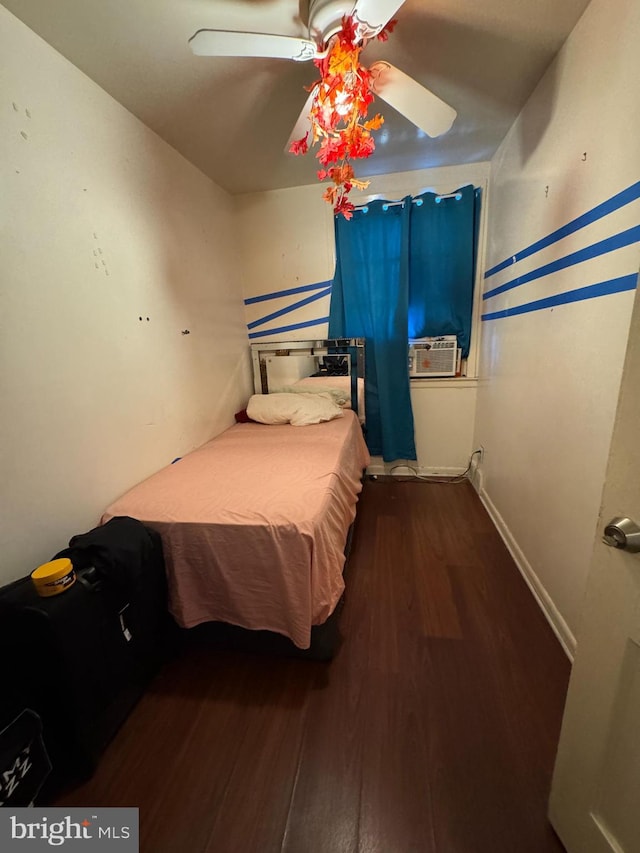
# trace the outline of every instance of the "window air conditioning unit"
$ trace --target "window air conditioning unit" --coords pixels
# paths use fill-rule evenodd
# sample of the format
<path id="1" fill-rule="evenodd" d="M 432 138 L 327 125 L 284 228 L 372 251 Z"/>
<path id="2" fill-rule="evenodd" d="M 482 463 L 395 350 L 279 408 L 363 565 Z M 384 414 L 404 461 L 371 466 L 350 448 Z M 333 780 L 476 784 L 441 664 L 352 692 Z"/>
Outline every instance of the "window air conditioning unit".
<path id="1" fill-rule="evenodd" d="M 459 361 L 458 354 L 457 339 L 455 335 L 442 336 L 442 337 L 416 339 L 409 341 L 409 375 L 413 378 L 445 377 L 456 375 Z"/>

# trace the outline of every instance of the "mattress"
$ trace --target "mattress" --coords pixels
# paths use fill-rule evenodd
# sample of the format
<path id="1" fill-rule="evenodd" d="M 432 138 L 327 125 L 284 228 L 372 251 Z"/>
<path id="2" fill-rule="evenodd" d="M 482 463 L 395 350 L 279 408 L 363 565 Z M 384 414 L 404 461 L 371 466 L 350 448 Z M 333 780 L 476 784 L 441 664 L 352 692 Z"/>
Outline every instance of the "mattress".
<path id="1" fill-rule="evenodd" d="M 344 547 L 349 527 L 353 522 L 363 469 L 369 464 L 369 456 L 355 412 L 347 409 L 341 418 L 324 423 L 298 427 L 289 425 L 237 424 L 198 449 L 134 487 L 106 509 L 101 522 L 124 515 L 136 518 L 158 531 L 162 538 L 168 581 L 171 613 L 181 627 L 189 628 L 206 621 L 221 621 L 255 630 L 268 630 L 286 635 L 300 648 L 309 648 L 311 627 L 325 622 L 343 593 Z"/>

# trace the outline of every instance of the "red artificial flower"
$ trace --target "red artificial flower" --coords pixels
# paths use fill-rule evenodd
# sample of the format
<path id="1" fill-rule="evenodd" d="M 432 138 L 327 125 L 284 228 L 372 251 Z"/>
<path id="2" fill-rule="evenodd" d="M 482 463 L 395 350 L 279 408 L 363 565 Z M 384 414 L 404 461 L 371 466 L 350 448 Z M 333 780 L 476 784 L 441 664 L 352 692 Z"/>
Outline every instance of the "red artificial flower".
<path id="1" fill-rule="evenodd" d="M 397 23 L 397 19 L 392 19 L 387 23 L 377 35 L 377 39 L 384 42 L 388 40 L 388 36 L 394 29 Z"/>
<path id="2" fill-rule="evenodd" d="M 352 202 L 347 199 L 346 194 L 342 194 L 338 200 L 334 205 L 334 212 L 337 214 L 342 214 L 345 219 L 349 220 L 352 218 L 355 207 Z"/>
<path id="3" fill-rule="evenodd" d="M 379 114 L 367 120 L 368 107 L 375 101 L 371 89 L 371 72 L 360 64 L 359 58 L 363 45 L 358 36 L 356 24 L 351 17 L 343 17 L 341 31 L 330 42 L 326 55 L 313 61 L 321 77 L 306 89 L 314 94 L 310 113 L 312 145 L 320 143 L 316 156 L 324 168 L 317 171 L 318 180 L 323 181 L 330 177 L 332 184 L 324 192 L 323 198 L 333 205 L 336 214 L 340 213 L 348 219 L 352 218 L 354 207 L 347 194 L 354 188 L 365 189 L 369 182 L 356 179 L 350 160 L 369 157 L 376 147 L 371 132 L 379 129 L 384 120 Z M 292 142 L 289 151 L 295 154 L 306 154 L 309 147 L 309 133 L 301 139 Z M 393 19 L 378 33 L 378 39 L 385 41 L 397 22 Z"/>
<path id="4" fill-rule="evenodd" d="M 289 152 L 295 154 L 303 154 L 307 153 L 308 149 L 308 132 L 305 136 L 300 139 L 292 141 L 292 142 L 289 148 Z"/>
<path id="5" fill-rule="evenodd" d="M 340 138 L 325 137 L 322 142 L 319 150 L 316 156 L 322 164 L 326 166 L 343 160 L 347 154 L 347 144 L 344 139 Z"/>
<path id="6" fill-rule="evenodd" d="M 338 35 L 338 37 L 342 45 L 348 49 L 352 49 L 356 42 L 357 36 L 355 24 L 353 20 L 350 16 L 343 16 L 341 29 Z"/>

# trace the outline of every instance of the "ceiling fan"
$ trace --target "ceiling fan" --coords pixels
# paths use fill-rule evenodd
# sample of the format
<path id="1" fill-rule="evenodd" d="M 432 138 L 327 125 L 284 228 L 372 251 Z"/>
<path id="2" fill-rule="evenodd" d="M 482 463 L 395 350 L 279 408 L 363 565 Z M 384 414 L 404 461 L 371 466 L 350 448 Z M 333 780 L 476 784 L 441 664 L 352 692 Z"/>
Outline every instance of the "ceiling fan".
<path id="1" fill-rule="evenodd" d="M 254 33 L 209 29 L 200 29 L 189 40 L 192 53 L 201 56 L 268 57 L 302 61 L 316 60 L 326 55 L 332 38 L 341 30 L 343 16 L 352 17 L 358 38 L 364 43 L 379 35 L 405 0 L 313 0 L 309 0 L 308 38 L 274 34 Z M 431 137 L 441 136 L 450 129 L 457 114 L 454 109 L 399 69 L 385 61 L 378 61 L 368 66 L 371 73 L 370 90 Z M 305 135 L 310 124 L 309 115 L 314 92 L 312 91 L 290 135 L 286 151 L 293 140 Z"/>

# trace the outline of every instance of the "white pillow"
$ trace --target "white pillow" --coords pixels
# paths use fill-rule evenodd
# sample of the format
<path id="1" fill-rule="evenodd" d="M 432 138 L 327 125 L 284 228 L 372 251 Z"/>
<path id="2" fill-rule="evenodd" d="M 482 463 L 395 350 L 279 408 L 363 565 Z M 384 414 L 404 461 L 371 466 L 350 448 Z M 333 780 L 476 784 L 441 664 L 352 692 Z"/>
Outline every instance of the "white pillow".
<path id="1" fill-rule="evenodd" d="M 329 396 L 338 406 L 343 407 L 350 403 L 350 397 L 347 392 L 335 387 L 315 386 L 312 383 L 318 379 L 322 382 L 322 378 L 313 377 L 305 381 L 305 380 L 292 386 L 286 386 L 278 390 L 278 393 L 291 393 L 322 394 Z"/>
<path id="2" fill-rule="evenodd" d="M 335 404 L 329 395 L 320 394 L 282 393 L 275 393 L 262 395 L 252 395 L 246 408 L 248 417 L 255 421 L 266 424 L 279 424 L 290 423 L 297 426 L 319 423 L 343 416 L 343 410 Z"/>

